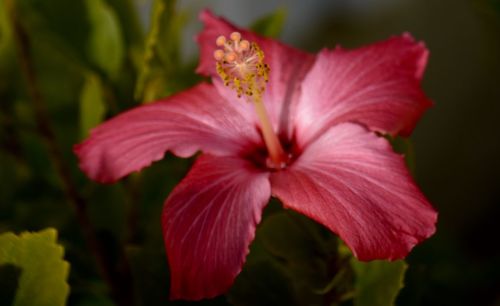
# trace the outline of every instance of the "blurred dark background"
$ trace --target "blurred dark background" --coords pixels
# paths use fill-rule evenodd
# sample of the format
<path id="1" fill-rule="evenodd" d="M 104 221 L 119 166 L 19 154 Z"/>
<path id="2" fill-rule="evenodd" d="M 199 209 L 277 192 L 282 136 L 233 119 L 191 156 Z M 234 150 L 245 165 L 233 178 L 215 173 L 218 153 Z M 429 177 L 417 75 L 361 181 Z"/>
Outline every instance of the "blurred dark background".
<path id="1" fill-rule="evenodd" d="M 288 14 L 281 38 L 291 45 L 313 52 L 340 44 L 346 47 L 355 47 L 371 43 L 407 31 L 425 42 L 430 51 L 430 58 L 423 85 L 425 91 L 435 104 L 425 115 L 412 136 L 416 157 L 416 178 L 422 189 L 440 213 L 437 234 L 416 248 L 408 258 L 410 266 L 406 276 L 406 285 L 397 300 L 397 305 L 500 305 L 500 129 L 497 125 L 500 121 L 500 0 L 393 0 L 235 1 L 228 0 L 199 3 L 195 1 L 179 1 L 179 8 L 186 12 L 188 26 L 183 39 L 183 59 L 189 65 L 197 50 L 192 37 L 201 27 L 195 16 L 202 7 L 208 7 L 243 27 L 260 17 L 282 7 Z M 52 9 L 49 1 L 32 1 L 40 16 L 28 16 L 34 26 L 44 17 L 43 28 L 34 43 L 34 52 L 50 114 L 56 125 L 57 136 L 65 158 L 71 166 L 71 172 L 90 200 L 90 211 L 98 228 L 113 233 L 121 239 L 141 239 L 141 235 L 128 238 L 130 225 L 125 217 L 105 217 L 138 208 L 143 222 L 156 223 L 143 237 L 150 234 L 160 239 L 158 217 L 163 199 L 184 173 L 187 163 L 170 158 L 145 174 L 144 182 L 135 185 L 134 192 L 145 194 L 147 205 L 137 208 L 123 186 L 102 187 L 87 182 L 77 169 L 71 146 L 79 140 L 74 92 L 79 90 L 83 81 L 79 58 L 85 58 L 85 47 L 76 37 L 89 29 L 75 27 L 79 17 L 79 4 L 61 1 Z M 36 230 L 48 226 L 64 229 L 61 238 L 68 254 L 79 266 L 84 267 L 92 265 L 67 237 L 79 237 L 72 210 L 63 204 L 65 200 L 42 142 L 36 137 L 34 119 L 14 60 L 0 67 L 8 67 L 0 73 L 0 99 L 2 114 L 0 165 L 0 231 Z M 133 89 L 114 92 L 120 110 L 132 106 Z M 46 34 L 47 28 L 70 41 L 68 50 L 57 48 L 57 42 Z M 138 0 L 136 5 L 143 13 L 143 24 L 148 24 L 150 1 Z M 133 82 L 124 75 L 118 82 L 123 89 Z M 168 182 L 148 181 L 147 177 L 168 176 Z M 75 286 L 70 301 L 76 301 L 80 290 Z M 137 37 L 130 35 L 124 39 L 132 44 Z M 102 291 L 102 284 L 95 282 L 96 292 Z M 124 185 L 134 183 L 132 177 Z M 17 156 L 12 150 L 21 152 Z"/>

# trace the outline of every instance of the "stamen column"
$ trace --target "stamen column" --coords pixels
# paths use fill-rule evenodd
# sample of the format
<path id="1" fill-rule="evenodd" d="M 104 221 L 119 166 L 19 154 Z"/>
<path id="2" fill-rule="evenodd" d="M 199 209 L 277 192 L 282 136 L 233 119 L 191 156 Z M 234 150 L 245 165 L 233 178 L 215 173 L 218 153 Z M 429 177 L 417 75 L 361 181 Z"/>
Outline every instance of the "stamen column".
<path id="1" fill-rule="evenodd" d="M 241 34 L 237 32 L 232 32 L 229 40 L 223 36 L 219 36 L 216 41 L 216 45 L 222 48 L 214 51 L 214 57 L 216 61 L 216 68 L 217 72 L 224 82 L 225 86 L 229 87 L 236 91 L 238 98 L 245 96 L 246 100 L 254 104 L 256 113 L 261 123 L 263 137 L 271 160 L 273 167 L 282 168 L 287 161 L 287 157 L 275 132 L 270 121 L 263 101 L 263 97 L 270 70 L 269 66 L 264 63 L 264 53 L 256 43 L 251 43 L 246 40 L 241 40 Z"/>

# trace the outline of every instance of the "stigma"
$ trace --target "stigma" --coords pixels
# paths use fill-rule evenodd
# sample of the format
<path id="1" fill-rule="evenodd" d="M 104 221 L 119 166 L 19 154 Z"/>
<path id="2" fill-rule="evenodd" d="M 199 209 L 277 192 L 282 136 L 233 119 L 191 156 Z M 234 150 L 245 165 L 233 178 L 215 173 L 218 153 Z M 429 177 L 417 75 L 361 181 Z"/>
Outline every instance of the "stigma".
<path id="1" fill-rule="evenodd" d="M 228 38 L 224 36 L 219 36 L 215 42 L 218 48 L 214 52 L 214 57 L 216 61 L 216 71 L 223 81 L 225 85 L 236 91 L 238 97 L 245 96 L 248 101 L 260 102 L 267 83 L 269 78 L 270 67 L 264 63 L 264 53 L 256 43 L 244 40 L 239 32 L 232 32 Z"/>

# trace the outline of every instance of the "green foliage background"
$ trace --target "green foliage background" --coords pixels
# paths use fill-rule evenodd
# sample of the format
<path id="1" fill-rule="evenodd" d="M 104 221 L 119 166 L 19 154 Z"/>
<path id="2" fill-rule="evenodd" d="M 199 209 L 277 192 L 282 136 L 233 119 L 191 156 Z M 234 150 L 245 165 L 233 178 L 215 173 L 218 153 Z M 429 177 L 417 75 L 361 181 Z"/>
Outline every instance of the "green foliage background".
<path id="1" fill-rule="evenodd" d="M 22 302 L 27 275 L 36 275 L 40 294 L 31 296 L 31 305 L 44 305 L 44 295 L 52 292 L 61 293 L 54 305 L 186 305 L 190 302 L 168 302 L 168 270 L 160 226 L 160 214 L 164 200 L 172 188 L 186 173 L 191 161 L 167 157 L 153 166 L 114 185 L 102 186 L 89 181 L 78 169 L 72 146 L 85 138 L 90 128 L 128 108 L 166 96 L 190 86 L 201 79 L 193 73 L 197 59 L 182 56 L 183 27 L 196 20 L 196 11 L 178 10 L 178 4 L 168 0 L 155 1 L 146 25 L 142 25 L 136 3 L 131 0 L 22 0 L 0 0 L 0 232 L 26 233 L 17 236 L 11 233 L 0 235 L 0 304 L 29 305 Z M 500 305 L 500 252 L 497 235 L 500 231 L 496 217 L 500 214 L 498 182 L 500 143 L 496 122 L 500 112 L 500 30 L 500 5 L 494 0 L 409 0 L 393 5 L 389 9 L 362 15 L 324 11 L 322 17 L 310 21 L 313 30 L 305 36 L 293 38 L 292 44 L 312 52 L 339 44 L 349 47 L 363 45 L 407 30 L 426 42 L 432 53 L 424 84 L 425 90 L 437 104 L 423 119 L 413 138 L 413 144 L 398 139 L 394 145 L 407 155 L 422 188 L 441 213 L 437 235 L 417 248 L 408 259 L 409 267 L 404 262 L 363 264 L 355 261 L 341 243 L 323 228 L 299 215 L 283 211 L 278 203 L 272 203 L 267 209 L 246 265 L 227 296 L 200 302 L 206 305 L 392 305 L 395 299 L 397 305 Z M 286 29 L 289 8 L 283 4 L 249 24 L 238 23 L 275 38 Z M 5 259 L 28 248 L 31 258 L 26 261 Z M 50 262 L 56 265 L 47 273 L 30 272 L 45 268 Z M 52 280 L 57 279 L 52 290 L 41 290 Z M 7 251 L 8 244 L 16 245 L 17 251 Z M 406 271 L 405 288 L 398 294 Z M 81 224 L 87 225 L 91 230 L 82 231 Z"/>

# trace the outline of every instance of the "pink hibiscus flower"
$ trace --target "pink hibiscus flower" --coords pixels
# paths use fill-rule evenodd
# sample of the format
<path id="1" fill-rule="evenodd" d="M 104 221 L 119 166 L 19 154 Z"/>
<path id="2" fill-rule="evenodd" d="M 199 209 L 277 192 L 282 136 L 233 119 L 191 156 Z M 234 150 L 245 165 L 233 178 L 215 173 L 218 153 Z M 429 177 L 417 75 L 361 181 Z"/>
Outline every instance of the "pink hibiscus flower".
<path id="1" fill-rule="evenodd" d="M 201 149 L 202 153 L 188 174 L 172 192 L 165 203 L 162 219 L 165 241 L 171 273 L 171 299 L 200 299 L 216 296 L 227 291 L 242 268 L 263 209 L 272 195 L 281 200 L 284 206 L 306 215 L 338 234 L 360 260 L 385 259 L 393 260 L 405 257 L 414 246 L 434 233 L 437 214 L 415 184 L 401 155 L 394 153 L 388 141 L 376 134 L 409 135 L 422 114 L 431 104 L 419 87 L 429 52 L 407 34 L 355 50 L 323 50 L 317 55 L 308 54 L 237 27 L 205 10 L 200 16 L 206 27 L 197 38 L 202 52 L 197 72 L 212 77 L 212 83 L 202 83 L 173 96 L 125 112 L 95 128 L 88 139 L 75 147 L 82 169 L 90 178 L 103 183 L 111 183 L 162 158 L 167 150 L 180 157 L 189 157 Z"/>

